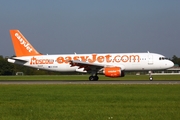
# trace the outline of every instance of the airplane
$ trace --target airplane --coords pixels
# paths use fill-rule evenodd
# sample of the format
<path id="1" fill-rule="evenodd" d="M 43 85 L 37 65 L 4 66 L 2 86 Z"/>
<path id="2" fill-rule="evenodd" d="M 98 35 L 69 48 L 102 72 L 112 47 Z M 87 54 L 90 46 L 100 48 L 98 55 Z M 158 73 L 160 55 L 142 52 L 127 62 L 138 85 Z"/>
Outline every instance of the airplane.
<path id="1" fill-rule="evenodd" d="M 149 71 L 149 80 L 153 80 L 153 78 L 151 74 L 151 71 L 158 70 L 164 70 L 170 68 L 174 66 L 174 63 L 166 58 L 162 55 L 160 54 L 147 52 L 143 53 L 104 53 L 100 54 L 95 53 L 91 54 L 64 54 L 48 55 L 44 55 L 38 52 L 22 34 L 19 30 L 10 30 L 10 34 L 14 48 L 15 54 L 16 56 L 8 59 L 8 62 L 17 64 L 30 67 L 39 69 L 52 71 L 67 72 L 77 72 L 88 73 L 90 74 L 89 79 L 91 81 L 96 81 L 99 79 L 98 74 L 103 74 L 107 77 L 113 77 L 111 78 L 120 77 L 124 77 L 126 71 Z"/>

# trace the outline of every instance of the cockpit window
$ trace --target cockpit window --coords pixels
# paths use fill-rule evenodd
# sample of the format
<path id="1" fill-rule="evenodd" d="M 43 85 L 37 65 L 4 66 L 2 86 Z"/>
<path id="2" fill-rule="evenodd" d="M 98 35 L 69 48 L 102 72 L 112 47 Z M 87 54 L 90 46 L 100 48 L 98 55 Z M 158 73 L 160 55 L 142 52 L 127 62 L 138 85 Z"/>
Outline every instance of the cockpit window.
<path id="1" fill-rule="evenodd" d="M 159 57 L 159 60 L 168 60 L 168 58 L 163 57 Z"/>

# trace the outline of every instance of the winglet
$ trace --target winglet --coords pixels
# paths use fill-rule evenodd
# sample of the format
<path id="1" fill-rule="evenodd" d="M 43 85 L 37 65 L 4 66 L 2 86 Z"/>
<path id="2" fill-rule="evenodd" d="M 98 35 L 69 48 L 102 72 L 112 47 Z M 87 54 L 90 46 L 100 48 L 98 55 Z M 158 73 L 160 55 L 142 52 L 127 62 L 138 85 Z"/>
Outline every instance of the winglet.
<path id="1" fill-rule="evenodd" d="M 12 41 L 14 48 L 15 53 L 17 57 L 24 56 L 32 56 L 41 55 L 40 53 L 36 51 L 36 50 L 28 41 L 21 33 L 19 30 L 10 30 L 10 33 Z"/>

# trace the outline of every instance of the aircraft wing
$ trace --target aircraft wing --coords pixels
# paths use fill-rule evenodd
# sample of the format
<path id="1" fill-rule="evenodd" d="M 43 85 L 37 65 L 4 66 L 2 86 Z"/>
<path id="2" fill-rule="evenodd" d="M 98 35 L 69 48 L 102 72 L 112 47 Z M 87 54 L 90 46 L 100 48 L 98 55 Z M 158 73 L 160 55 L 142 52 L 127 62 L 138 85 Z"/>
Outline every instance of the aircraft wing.
<path id="1" fill-rule="evenodd" d="M 84 61 L 74 60 L 70 60 L 69 62 L 72 68 L 74 66 L 79 66 L 79 68 L 77 69 L 84 68 L 84 72 L 85 71 L 97 70 L 97 71 L 105 67 L 106 65 L 96 63 L 82 62 Z"/>

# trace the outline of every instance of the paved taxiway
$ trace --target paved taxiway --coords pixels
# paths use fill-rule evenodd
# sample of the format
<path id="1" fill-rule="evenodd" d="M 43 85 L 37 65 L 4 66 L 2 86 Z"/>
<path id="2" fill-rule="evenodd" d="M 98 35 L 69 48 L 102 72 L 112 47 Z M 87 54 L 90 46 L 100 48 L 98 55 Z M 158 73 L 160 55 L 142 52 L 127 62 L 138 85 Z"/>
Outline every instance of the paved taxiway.
<path id="1" fill-rule="evenodd" d="M 113 81 L 115 80 L 110 81 L 104 80 L 96 81 L 80 80 L 63 80 L 65 81 L 61 80 L 0 80 L 0 84 L 180 84 L 180 80 L 175 80 L 177 81 L 172 80 L 172 81 L 170 80 L 166 81 L 168 80 L 162 81 L 164 80 L 156 81 L 151 81 L 143 80 L 145 81 L 141 80 L 139 81 L 137 80 L 138 81 L 133 80 L 133 81 L 128 80 L 124 81 Z"/>

